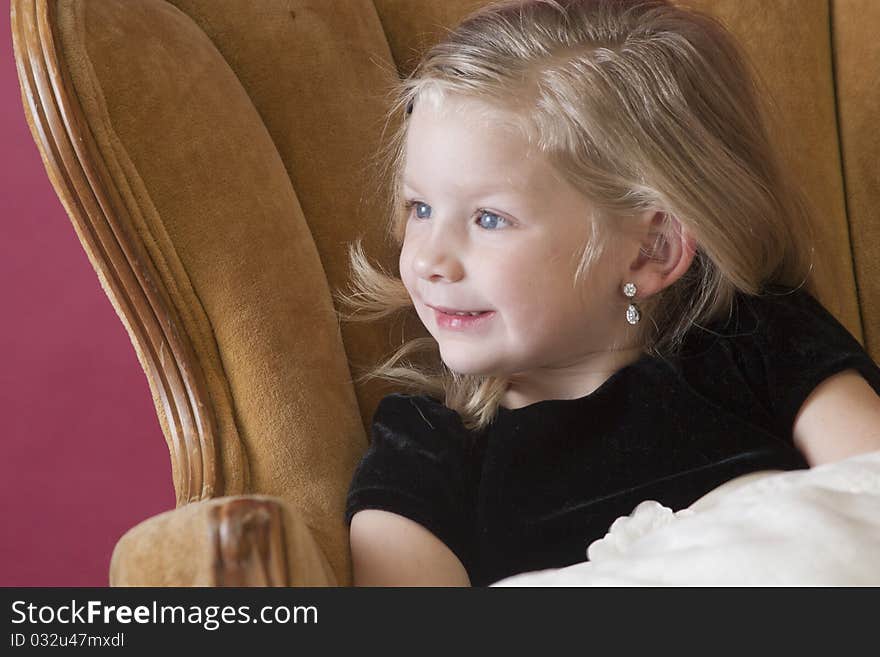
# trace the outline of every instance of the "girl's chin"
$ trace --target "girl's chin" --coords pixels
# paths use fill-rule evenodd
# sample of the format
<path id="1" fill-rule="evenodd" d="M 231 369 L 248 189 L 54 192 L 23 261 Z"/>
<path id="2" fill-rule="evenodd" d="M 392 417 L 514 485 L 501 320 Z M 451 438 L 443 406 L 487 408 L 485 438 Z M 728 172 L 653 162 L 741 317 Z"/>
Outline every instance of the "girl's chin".
<path id="1" fill-rule="evenodd" d="M 446 368 L 455 373 L 461 375 L 480 376 L 499 375 L 498 368 L 488 363 L 479 363 L 463 358 L 444 357 L 441 350 L 441 358 Z"/>

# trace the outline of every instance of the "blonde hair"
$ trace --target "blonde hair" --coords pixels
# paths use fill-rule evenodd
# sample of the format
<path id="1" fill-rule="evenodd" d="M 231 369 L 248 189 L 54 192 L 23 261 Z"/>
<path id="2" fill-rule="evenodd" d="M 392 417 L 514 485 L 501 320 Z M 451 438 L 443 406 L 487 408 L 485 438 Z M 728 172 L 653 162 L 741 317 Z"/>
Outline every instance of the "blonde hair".
<path id="1" fill-rule="evenodd" d="M 786 171 L 781 155 L 770 143 L 774 117 L 761 102 L 772 98 L 759 84 L 760 79 L 730 33 L 713 16 L 661 0 L 503 0 L 475 10 L 425 54 L 411 74 L 393 84 L 374 184 L 388 203 L 386 232 L 400 251 L 406 222 L 401 189 L 408 111 L 416 101 L 453 97 L 478 100 L 541 151 L 559 174 L 583 192 L 597 210 L 590 220 L 592 237 L 584 247 L 575 282 L 585 280 L 602 253 L 610 230 L 621 227 L 628 217 L 655 208 L 675 217 L 697 240 L 698 250 L 686 275 L 642 303 L 638 340 L 647 354 L 663 358 L 675 353 L 689 330 L 729 315 L 735 293 L 760 294 L 767 284 L 802 287 L 812 271 L 813 218 L 805 197 Z M 460 414 L 468 429 L 482 429 L 492 422 L 509 381 L 502 377 L 457 374 L 444 365 L 433 337 L 410 338 L 386 360 L 358 379 L 378 377 L 436 397 Z M 370 265 L 359 242 L 348 245 L 353 276 L 351 293 L 336 296 L 356 313 L 339 315 L 345 321 L 367 321 L 400 312 L 416 315 L 412 302 L 398 275 Z M 422 368 L 403 358 L 426 350 L 431 364 Z M 384 142 L 389 120 L 399 120 L 398 126 Z"/>

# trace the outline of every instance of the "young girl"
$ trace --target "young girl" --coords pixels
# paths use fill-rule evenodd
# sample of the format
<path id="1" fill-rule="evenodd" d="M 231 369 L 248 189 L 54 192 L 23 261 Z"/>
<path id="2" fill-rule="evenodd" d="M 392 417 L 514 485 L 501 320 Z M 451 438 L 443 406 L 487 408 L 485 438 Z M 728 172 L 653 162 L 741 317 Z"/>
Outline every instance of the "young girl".
<path id="1" fill-rule="evenodd" d="M 340 299 L 376 318 L 396 310 L 413 311 L 429 334 L 410 341 L 371 374 L 407 385 L 412 392 L 386 395 L 375 412 L 371 444 L 353 476 L 347 502 L 355 585 L 487 585 L 514 574 L 584 562 L 588 545 L 605 534 L 614 520 L 648 498 L 679 510 L 733 477 L 760 470 L 793 470 L 880 448 L 880 370 L 852 335 L 807 292 L 812 265 L 809 208 L 772 148 L 753 75 L 731 37 L 714 18 L 658 0 L 531 0 L 495 3 L 472 14 L 426 54 L 413 73 L 397 86 L 391 114 L 403 119 L 386 152 L 393 237 L 400 246 L 399 277 L 371 267 L 358 247 L 351 250 L 356 292 Z M 424 346 L 431 349 L 433 368 L 398 361 Z"/>

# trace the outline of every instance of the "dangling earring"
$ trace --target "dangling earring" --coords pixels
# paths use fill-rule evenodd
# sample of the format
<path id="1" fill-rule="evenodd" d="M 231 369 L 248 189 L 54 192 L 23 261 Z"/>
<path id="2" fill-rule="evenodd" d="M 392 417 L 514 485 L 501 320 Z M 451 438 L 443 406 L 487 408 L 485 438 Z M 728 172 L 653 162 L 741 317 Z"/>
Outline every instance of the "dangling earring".
<path id="1" fill-rule="evenodd" d="M 634 325 L 640 321 L 640 312 L 638 308 L 634 303 L 630 303 L 626 311 L 626 318 L 629 323 Z M 637 289 L 634 283 L 629 282 L 623 285 L 623 292 L 625 296 L 631 299 L 636 295 Z"/>

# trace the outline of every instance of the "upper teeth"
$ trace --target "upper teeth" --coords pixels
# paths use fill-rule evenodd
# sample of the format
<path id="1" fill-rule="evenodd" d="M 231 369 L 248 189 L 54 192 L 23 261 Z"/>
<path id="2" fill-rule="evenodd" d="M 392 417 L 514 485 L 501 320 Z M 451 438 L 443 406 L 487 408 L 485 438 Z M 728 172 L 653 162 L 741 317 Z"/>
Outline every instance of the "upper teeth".
<path id="1" fill-rule="evenodd" d="M 470 316 L 482 314 L 478 311 L 476 312 L 460 312 L 448 313 L 446 314 L 465 315 L 472 315 Z"/>

